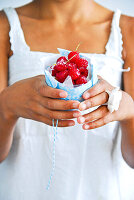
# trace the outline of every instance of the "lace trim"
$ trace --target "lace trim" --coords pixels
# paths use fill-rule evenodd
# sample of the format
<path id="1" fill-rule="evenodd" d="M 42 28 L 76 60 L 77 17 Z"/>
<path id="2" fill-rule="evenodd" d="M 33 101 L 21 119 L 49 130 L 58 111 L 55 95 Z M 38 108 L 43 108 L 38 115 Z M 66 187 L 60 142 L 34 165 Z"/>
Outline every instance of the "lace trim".
<path id="1" fill-rule="evenodd" d="M 15 51 L 14 42 L 13 35 L 13 31 L 10 25 L 9 37 L 11 46 L 11 50 L 14 52 Z"/>
<path id="2" fill-rule="evenodd" d="M 15 9 L 10 7 L 9 8 L 5 8 L 4 11 L 8 19 L 8 20 L 10 27 L 9 35 L 11 47 L 11 49 L 14 53 L 16 51 L 17 53 L 20 49 L 21 51 L 24 50 L 22 51 L 30 50 L 30 49 L 27 45 L 25 41 L 24 34 L 22 30 L 19 18 L 17 13 Z"/>
<path id="3" fill-rule="evenodd" d="M 119 53 L 121 58 L 122 58 L 123 46 L 123 39 L 122 32 L 120 26 L 120 20 L 121 12 L 118 8 L 117 11 L 117 17 L 116 21 L 117 19 L 116 23 L 117 27 L 117 31 L 119 35 L 119 46 L 116 48 L 119 48 Z"/>
<path id="4" fill-rule="evenodd" d="M 123 42 L 121 29 L 119 25 L 121 12 L 118 8 L 114 14 L 111 27 L 111 34 L 108 42 L 105 48 L 106 48 L 106 53 L 107 55 L 111 55 L 112 53 L 112 55 L 120 57 L 122 59 L 123 46 Z M 118 43 L 115 42 L 115 38 L 114 31 L 116 35 L 117 33 L 118 39 Z"/>

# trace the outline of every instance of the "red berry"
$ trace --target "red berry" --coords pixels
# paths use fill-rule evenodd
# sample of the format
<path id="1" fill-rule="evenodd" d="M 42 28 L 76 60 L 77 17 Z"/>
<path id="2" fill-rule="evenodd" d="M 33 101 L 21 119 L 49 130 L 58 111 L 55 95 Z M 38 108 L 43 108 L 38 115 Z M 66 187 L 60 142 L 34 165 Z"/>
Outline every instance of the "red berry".
<path id="1" fill-rule="evenodd" d="M 82 75 L 86 77 L 88 76 L 88 70 L 84 67 L 80 67 L 79 70 L 81 74 Z"/>
<path id="2" fill-rule="evenodd" d="M 58 71 L 63 71 L 67 69 L 67 67 L 65 63 L 63 62 L 59 62 L 55 65 L 54 69 Z"/>
<path id="3" fill-rule="evenodd" d="M 74 51 L 73 51 L 68 54 L 68 58 L 70 61 L 71 62 L 75 63 L 76 61 L 79 57 L 79 53 Z"/>
<path id="4" fill-rule="evenodd" d="M 56 79 L 61 83 L 63 83 L 67 77 L 68 75 L 68 70 L 66 70 L 56 73 Z"/>
<path id="5" fill-rule="evenodd" d="M 56 76 L 56 73 L 59 72 L 55 69 L 53 69 L 52 72 L 52 76 Z"/>
<path id="6" fill-rule="evenodd" d="M 83 67 L 87 68 L 88 66 L 88 61 L 87 60 L 83 58 L 80 58 L 75 61 L 77 62 L 75 62 L 78 68 Z"/>
<path id="7" fill-rule="evenodd" d="M 61 62 L 67 62 L 67 60 L 65 56 L 61 56 L 63 57 L 59 57 L 56 62 L 56 63 Z"/>
<path id="8" fill-rule="evenodd" d="M 74 86 L 76 84 L 75 81 L 76 80 L 72 80 Z"/>
<path id="9" fill-rule="evenodd" d="M 72 63 L 68 63 L 66 64 L 68 69 L 69 70 L 73 70 L 71 69 L 77 68 L 76 64 Z"/>
<path id="10" fill-rule="evenodd" d="M 80 73 L 79 69 L 75 68 L 73 70 L 72 68 L 69 72 L 70 77 L 71 75 L 72 80 L 74 80 L 78 79 L 79 75 L 80 77 Z"/>
<path id="11" fill-rule="evenodd" d="M 87 80 L 85 76 L 80 76 L 76 81 L 76 85 L 85 84 L 87 83 Z"/>

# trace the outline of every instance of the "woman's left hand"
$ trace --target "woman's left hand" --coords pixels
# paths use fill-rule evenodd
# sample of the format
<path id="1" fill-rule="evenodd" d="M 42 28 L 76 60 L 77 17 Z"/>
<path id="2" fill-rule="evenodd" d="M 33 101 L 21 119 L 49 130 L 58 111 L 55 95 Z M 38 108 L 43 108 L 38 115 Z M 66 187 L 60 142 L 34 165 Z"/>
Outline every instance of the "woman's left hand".
<path id="1" fill-rule="evenodd" d="M 113 121 L 119 121 L 131 119 L 133 116 L 134 118 L 134 102 L 131 96 L 122 90 L 122 97 L 119 108 L 118 110 L 113 112 L 114 113 L 110 113 L 106 105 L 102 105 L 106 103 L 107 103 L 109 96 L 105 91 L 108 90 L 112 90 L 115 88 L 99 76 L 99 81 L 95 86 L 88 90 L 83 94 L 83 98 L 86 100 L 79 104 L 79 110 L 83 111 L 84 110 L 97 106 L 100 106 L 95 110 L 78 118 L 77 119 L 78 123 L 83 124 L 83 129 L 87 130 L 90 129 L 94 129 L 105 125 Z"/>

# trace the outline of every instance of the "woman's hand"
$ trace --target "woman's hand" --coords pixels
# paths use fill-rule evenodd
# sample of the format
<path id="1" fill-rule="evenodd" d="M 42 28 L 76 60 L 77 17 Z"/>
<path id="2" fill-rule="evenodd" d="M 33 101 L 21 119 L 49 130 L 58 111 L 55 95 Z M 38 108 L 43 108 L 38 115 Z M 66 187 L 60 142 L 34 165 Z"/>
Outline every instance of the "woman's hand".
<path id="1" fill-rule="evenodd" d="M 44 75 L 40 75 L 35 77 L 19 81 L 9 87 L 6 88 L 0 95 L 0 111 L 5 119 L 13 119 L 21 117 L 30 119 L 45 123 L 45 124 L 52 125 L 52 119 L 59 120 L 58 126 L 62 127 L 66 127 L 75 125 L 75 124 L 74 120 L 70 120 L 68 119 L 76 118 L 80 116 L 80 112 L 78 111 L 64 111 L 67 110 L 74 109 L 78 109 L 79 103 L 78 101 L 70 101 L 60 100 L 57 98 L 63 98 L 67 97 L 67 92 L 64 91 L 59 89 L 54 89 L 50 87 L 45 84 L 45 77 Z"/>
<path id="2" fill-rule="evenodd" d="M 122 99 L 118 110 L 111 113 L 108 110 L 106 105 L 102 105 L 108 102 L 108 94 L 104 91 L 107 90 L 112 90 L 115 88 L 106 81 L 100 77 L 99 78 L 99 82 L 92 88 L 88 90 L 83 94 L 83 98 L 86 100 L 79 104 L 79 110 L 83 111 L 84 110 L 97 106 L 99 106 L 97 109 L 89 113 L 77 118 L 78 123 L 83 124 L 83 129 L 87 130 L 90 129 L 94 129 L 105 125 L 110 122 L 115 121 L 119 121 L 131 119 L 133 116 L 134 118 L 134 103 L 132 98 L 126 92 L 122 91 Z"/>

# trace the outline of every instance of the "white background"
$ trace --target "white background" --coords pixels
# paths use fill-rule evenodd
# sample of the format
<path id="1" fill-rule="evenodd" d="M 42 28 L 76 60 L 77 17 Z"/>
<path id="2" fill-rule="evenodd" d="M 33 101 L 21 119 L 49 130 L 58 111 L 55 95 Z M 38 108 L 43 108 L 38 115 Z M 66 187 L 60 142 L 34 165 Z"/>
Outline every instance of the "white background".
<path id="1" fill-rule="evenodd" d="M 128 15 L 134 16 L 134 0 L 95 0 L 99 3 L 105 6 L 106 7 L 111 8 L 109 9 L 115 10 L 117 8 L 121 9 L 123 13 L 124 13 Z M 30 2 L 30 0 L 0 0 L 0 9 L 3 9 L 1 8 L 11 6 L 15 7 L 19 6 L 28 2 Z"/>

